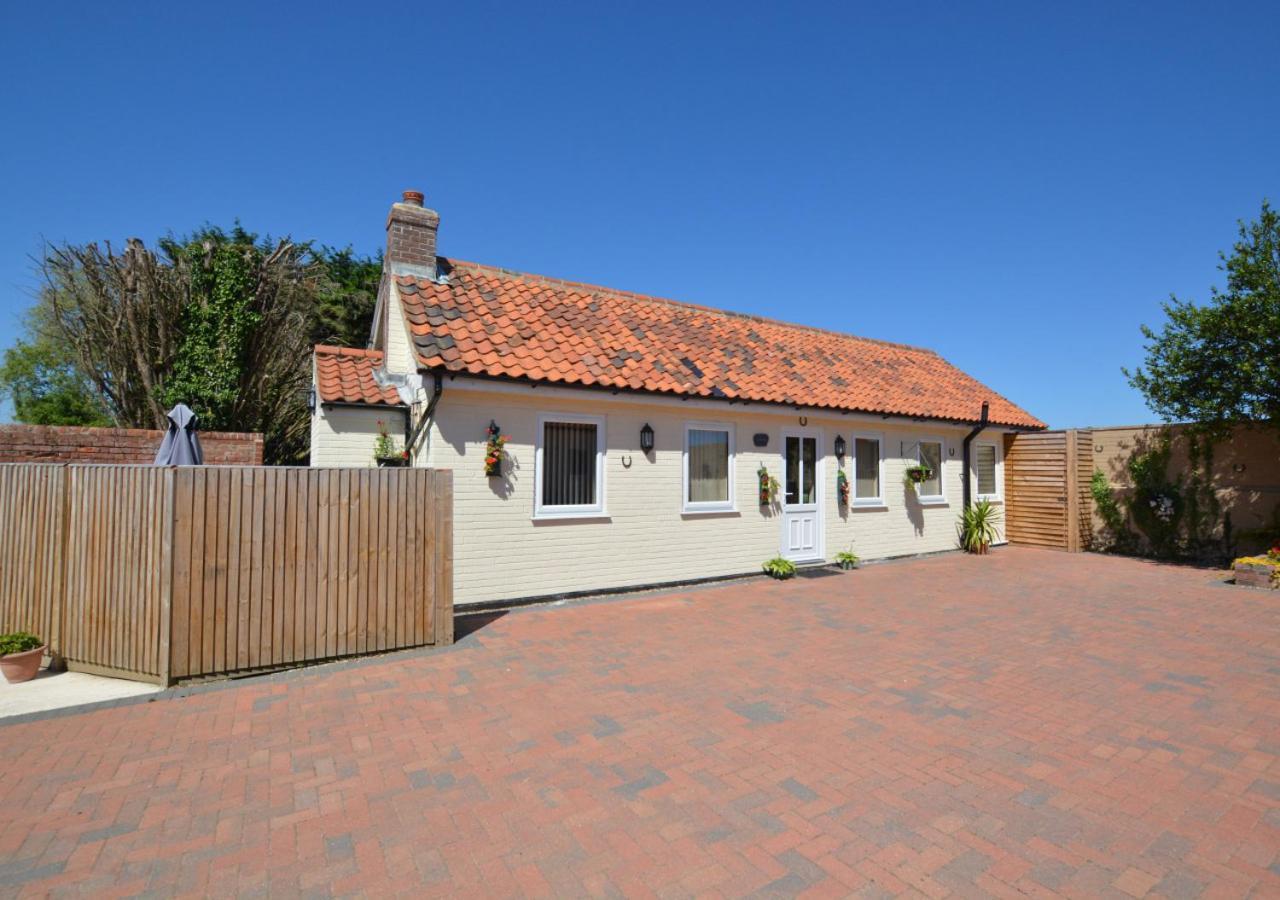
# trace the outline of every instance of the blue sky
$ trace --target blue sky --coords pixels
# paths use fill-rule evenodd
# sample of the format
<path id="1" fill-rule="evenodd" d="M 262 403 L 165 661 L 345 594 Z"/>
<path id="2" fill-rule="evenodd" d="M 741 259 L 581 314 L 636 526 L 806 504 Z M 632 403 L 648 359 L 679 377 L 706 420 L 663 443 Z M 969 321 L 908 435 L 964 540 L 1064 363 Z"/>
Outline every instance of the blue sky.
<path id="1" fill-rule="evenodd" d="M 1215 253 L 1234 239 L 1236 219 L 1256 217 L 1263 196 L 1280 202 L 1280 118 L 1275 115 L 1274 40 L 1280 32 L 1280 4 L 1253 4 L 662 4 L 307 4 L 235 5 L 10 4 L 0 16 L 0 180 L 0 347 L 14 341 L 34 282 L 29 258 L 45 239 L 77 242 L 185 232 L 207 221 L 374 251 L 382 244 L 386 207 L 407 187 L 421 188 L 442 217 L 440 249 L 448 255 L 928 346 L 1056 426 L 1147 422 L 1153 417 L 1119 371 L 1141 361 L 1140 323 L 1160 321 L 1159 304 L 1170 292 L 1202 300 L 1220 279 Z"/>

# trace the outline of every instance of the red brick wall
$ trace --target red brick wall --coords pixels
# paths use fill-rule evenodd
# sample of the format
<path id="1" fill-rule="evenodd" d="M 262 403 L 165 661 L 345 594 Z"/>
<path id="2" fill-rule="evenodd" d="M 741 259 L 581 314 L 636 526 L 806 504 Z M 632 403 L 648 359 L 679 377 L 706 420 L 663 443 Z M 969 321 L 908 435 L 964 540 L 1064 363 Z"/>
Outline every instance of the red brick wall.
<path id="1" fill-rule="evenodd" d="M 0 426 L 0 462 L 52 462 L 118 464 L 151 464 L 163 438 L 163 432 L 149 430 L 12 424 Z M 199 432 L 206 465 L 263 465 L 263 435 L 254 433 Z"/>

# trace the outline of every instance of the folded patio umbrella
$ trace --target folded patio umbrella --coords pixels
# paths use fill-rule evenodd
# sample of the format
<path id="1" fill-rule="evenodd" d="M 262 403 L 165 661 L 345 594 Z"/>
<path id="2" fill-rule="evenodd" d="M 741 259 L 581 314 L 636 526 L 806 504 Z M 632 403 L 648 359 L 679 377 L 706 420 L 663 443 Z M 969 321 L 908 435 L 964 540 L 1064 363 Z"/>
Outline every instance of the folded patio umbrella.
<path id="1" fill-rule="evenodd" d="M 167 415 L 169 424 L 162 442 L 154 461 L 154 465 L 203 465 L 203 454 L 196 429 L 197 416 L 186 404 L 178 403 Z"/>

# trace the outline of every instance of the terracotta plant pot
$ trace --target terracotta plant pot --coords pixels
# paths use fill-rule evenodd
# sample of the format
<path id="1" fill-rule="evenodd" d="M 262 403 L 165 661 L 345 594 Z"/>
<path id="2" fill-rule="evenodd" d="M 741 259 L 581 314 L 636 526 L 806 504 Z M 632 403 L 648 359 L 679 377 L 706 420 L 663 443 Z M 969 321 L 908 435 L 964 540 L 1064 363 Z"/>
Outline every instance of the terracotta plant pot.
<path id="1" fill-rule="evenodd" d="M 19 683 L 28 681 L 34 678 L 38 671 L 46 647 L 42 646 L 31 650 L 0 657 L 0 671 L 9 683 Z"/>

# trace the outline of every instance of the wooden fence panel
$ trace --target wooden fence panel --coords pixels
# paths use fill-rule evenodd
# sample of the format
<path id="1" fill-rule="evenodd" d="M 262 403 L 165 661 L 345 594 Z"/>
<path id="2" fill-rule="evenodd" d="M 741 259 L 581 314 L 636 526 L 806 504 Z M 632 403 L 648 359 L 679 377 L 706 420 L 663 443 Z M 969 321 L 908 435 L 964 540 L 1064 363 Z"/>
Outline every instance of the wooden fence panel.
<path id="1" fill-rule="evenodd" d="M 163 635 L 167 624 L 169 496 L 173 469 L 121 465 L 117 466 L 70 466 L 65 469 L 65 521 L 61 552 L 64 571 L 59 651 L 70 666 L 119 674 L 142 680 L 161 681 L 167 679 L 166 662 L 162 657 Z"/>
<path id="2" fill-rule="evenodd" d="M 60 599 L 62 592 L 62 533 L 64 513 L 65 467 L 60 465 L 25 464 L 0 466 L 0 632 L 29 631 L 44 639 L 55 653 L 60 647 Z"/>
<path id="3" fill-rule="evenodd" d="M 1009 541 L 1075 552 L 1087 549 L 1091 532 L 1091 503 L 1089 484 L 1093 463 L 1091 434 L 1087 431 L 1069 430 L 1020 434 L 1006 438 L 1005 470 L 1006 492 L 1006 528 Z"/>
<path id="4" fill-rule="evenodd" d="M 452 621 L 451 534 L 439 525 L 453 503 L 450 472 L 404 469 L 179 468 L 176 469 L 173 582 L 173 677 L 178 678 L 321 660 L 352 654 L 452 641 L 452 631 L 438 628 L 440 620 Z"/>
<path id="5" fill-rule="evenodd" d="M 314 469 L 0 464 L 0 629 L 35 631 L 72 667 L 150 681 L 251 670 L 375 651 L 452 642 L 452 475 L 447 471 L 408 469 Z"/>

